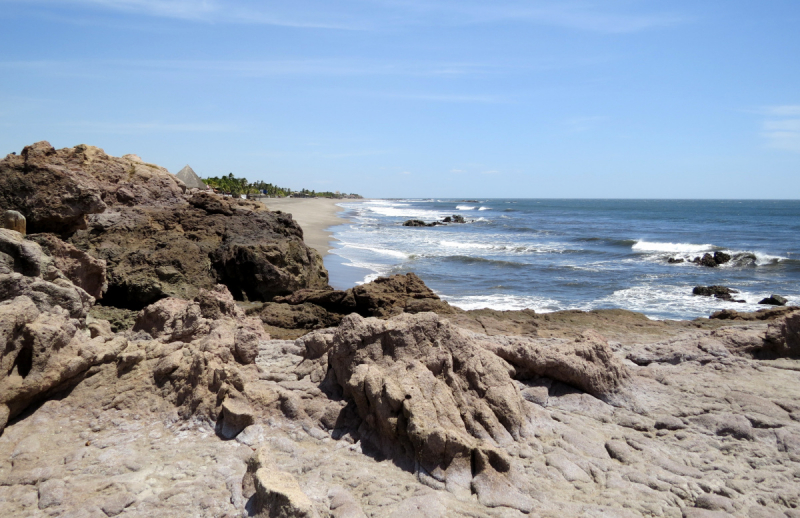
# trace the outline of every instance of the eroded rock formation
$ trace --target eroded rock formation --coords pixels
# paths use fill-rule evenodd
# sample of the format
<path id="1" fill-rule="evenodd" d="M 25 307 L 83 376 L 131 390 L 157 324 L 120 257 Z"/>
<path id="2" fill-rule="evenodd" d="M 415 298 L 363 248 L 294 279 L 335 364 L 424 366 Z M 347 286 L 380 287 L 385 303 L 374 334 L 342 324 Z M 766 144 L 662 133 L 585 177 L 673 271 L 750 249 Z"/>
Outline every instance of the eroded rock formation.
<path id="1" fill-rule="evenodd" d="M 137 310 L 162 298 L 173 296 L 191 299 L 201 291 L 222 282 L 239 299 L 266 300 L 304 288 L 327 289 L 327 272 L 318 253 L 304 244 L 300 227 L 288 216 L 268 211 L 261 204 L 195 191 L 186 193 L 186 186 L 163 168 L 145 163 L 134 155 L 111 157 L 98 148 L 83 145 L 57 150 L 45 142 L 39 142 L 0 161 L 0 207 L 17 210 L 28 219 L 28 233 L 51 232 L 92 257 L 106 262 L 108 287 L 102 303 Z M 87 261 L 77 260 L 73 250 L 66 251 L 62 248 L 53 252 L 61 261 L 82 262 L 82 268 L 66 268 L 74 273 L 90 265 Z M 102 282 L 97 286 L 85 286 L 96 298 L 104 291 Z M 47 248 L 45 237 L 39 240 Z"/>

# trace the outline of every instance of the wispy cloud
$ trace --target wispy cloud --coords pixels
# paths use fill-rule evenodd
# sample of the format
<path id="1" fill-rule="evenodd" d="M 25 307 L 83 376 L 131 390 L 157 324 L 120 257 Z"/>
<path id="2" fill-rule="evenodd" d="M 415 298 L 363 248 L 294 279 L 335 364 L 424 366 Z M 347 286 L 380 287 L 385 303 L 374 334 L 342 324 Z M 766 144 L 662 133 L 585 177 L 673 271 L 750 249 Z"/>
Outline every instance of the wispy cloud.
<path id="1" fill-rule="evenodd" d="M 768 115 L 783 117 L 792 116 L 800 116 L 800 105 L 784 105 L 778 106 L 766 107 L 763 111 Z"/>
<path id="2" fill-rule="evenodd" d="M 220 123 L 167 123 L 155 121 L 143 122 L 114 123 L 93 121 L 74 121 L 55 124 L 59 126 L 73 128 L 91 132 L 115 133 L 122 134 L 155 133 L 185 133 L 202 132 L 223 133 L 239 131 L 237 125 Z"/>
<path id="3" fill-rule="evenodd" d="M 393 62 L 359 59 L 334 58 L 330 59 L 239 60 L 63 60 L 0 61 L 0 69 L 23 70 L 54 75 L 85 75 L 92 76 L 111 72 L 129 73 L 155 72 L 153 73 L 217 75 L 245 77 L 261 77 L 285 75 L 374 76 L 442 76 L 488 74 L 500 70 L 499 66 L 479 63 Z"/>
<path id="4" fill-rule="evenodd" d="M 229 23 L 274 25 L 291 27 L 354 30 L 375 30 L 389 27 L 431 25 L 470 25 L 508 22 L 556 26 L 604 33 L 628 33 L 669 26 L 688 21 L 685 16 L 667 12 L 641 12 L 631 9 L 631 3 L 620 0 L 607 0 L 600 6 L 595 2 L 584 0 L 541 0 L 534 2 L 527 0 L 496 0 L 492 2 L 481 0 L 342 0 L 334 3 L 324 0 L 295 0 L 291 2 L 261 2 L 253 0 L 234 0 L 223 2 L 216 0 L 0 0 L 5 3 L 23 3 L 66 7 L 73 6 L 207 23 Z"/>
<path id="5" fill-rule="evenodd" d="M 796 152 L 800 152 L 800 105 L 785 105 L 765 108 L 763 112 L 772 117 L 762 122 L 762 135 L 767 141 L 768 146 L 772 148 L 787 150 Z"/>
<path id="6" fill-rule="evenodd" d="M 605 116 L 586 116 L 582 117 L 573 117 L 563 121 L 563 125 L 573 132 L 579 133 L 591 130 L 597 127 L 601 122 L 605 121 L 609 118 Z"/>

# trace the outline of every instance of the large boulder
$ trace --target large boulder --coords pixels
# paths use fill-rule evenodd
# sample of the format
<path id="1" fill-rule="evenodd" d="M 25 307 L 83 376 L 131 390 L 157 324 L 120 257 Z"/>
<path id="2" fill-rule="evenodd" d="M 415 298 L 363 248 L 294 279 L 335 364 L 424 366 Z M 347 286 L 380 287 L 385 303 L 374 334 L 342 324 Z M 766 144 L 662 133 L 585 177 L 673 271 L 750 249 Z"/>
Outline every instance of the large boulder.
<path id="1" fill-rule="evenodd" d="M 237 299 L 266 300 L 303 288 L 328 288 L 328 277 L 320 255 L 304 244 L 302 230 L 289 216 L 268 211 L 260 204 L 243 200 L 225 199 L 214 194 L 197 193 L 180 206 L 163 208 L 124 207 L 89 218 L 89 228 L 75 233 L 70 240 L 76 247 L 106 261 L 108 270 L 108 290 L 103 303 L 137 310 L 164 297 L 194 298 L 202 289 L 210 289 L 219 283 L 225 284 Z"/>

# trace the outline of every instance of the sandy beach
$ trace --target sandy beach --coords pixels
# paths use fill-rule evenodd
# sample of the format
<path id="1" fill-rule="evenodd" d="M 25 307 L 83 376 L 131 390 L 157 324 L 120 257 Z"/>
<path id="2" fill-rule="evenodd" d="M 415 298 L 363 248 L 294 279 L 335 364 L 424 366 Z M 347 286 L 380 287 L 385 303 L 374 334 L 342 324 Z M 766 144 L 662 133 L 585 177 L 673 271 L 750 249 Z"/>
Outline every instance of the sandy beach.
<path id="1" fill-rule="evenodd" d="M 271 210 L 278 210 L 291 214 L 293 218 L 303 228 L 304 241 L 308 246 L 317 250 L 323 257 L 327 255 L 331 249 L 332 233 L 325 229 L 346 222 L 337 214 L 343 210 L 336 203 L 357 201 L 359 200 L 350 200 L 322 198 L 265 198 L 260 200 Z"/>

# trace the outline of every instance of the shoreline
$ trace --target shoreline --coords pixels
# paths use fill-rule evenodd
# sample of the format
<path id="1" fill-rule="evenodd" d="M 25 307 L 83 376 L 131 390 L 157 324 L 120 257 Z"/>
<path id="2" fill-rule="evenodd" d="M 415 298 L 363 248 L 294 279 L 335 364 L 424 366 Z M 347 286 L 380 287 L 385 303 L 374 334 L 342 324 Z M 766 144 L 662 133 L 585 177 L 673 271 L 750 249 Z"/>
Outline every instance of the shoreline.
<path id="1" fill-rule="evenodd" d="M 272 211 L 278 210 L 289 214 L 299 224 L 303 231 L 303 239 L 306 245 L 318 251 L 324 260 L 333 248 L 330 242 L 334 240 L 333 232 L 326 230 L 333 226 L 345 223 L 349 220 L 338 215 L 345 210 L 335 204 L 337 203 L 367 201 L 362 199 L 301 198 L 260 198 L 259 201 Z"/>

